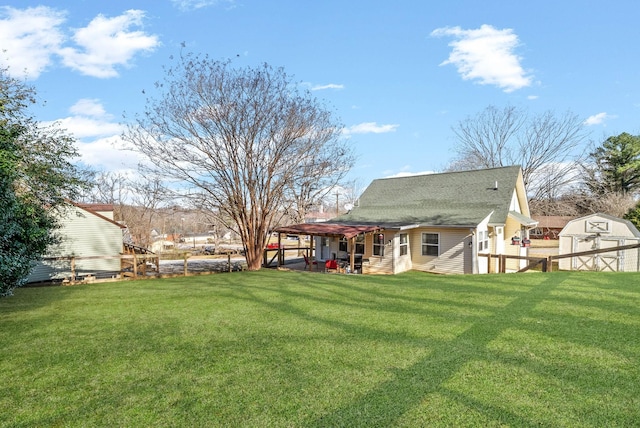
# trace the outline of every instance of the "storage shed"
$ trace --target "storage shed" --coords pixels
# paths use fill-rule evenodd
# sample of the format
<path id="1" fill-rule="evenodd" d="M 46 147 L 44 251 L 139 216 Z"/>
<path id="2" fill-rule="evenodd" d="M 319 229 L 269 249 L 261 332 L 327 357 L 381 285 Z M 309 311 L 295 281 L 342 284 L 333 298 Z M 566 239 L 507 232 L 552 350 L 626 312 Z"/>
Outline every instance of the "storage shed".
<path id="1" fill-rule="evenodd" d="M 559 235 L 559 254 L 564 255 L 573 253 L 586 252 L 640 243 L 640 232 L 630 221 L 601 213 L 597 213 L 572 220 L 563 228 Z M 578 255 L 573 257 L 559 259 L 559 269 L 566 270 L 615 271 L 640 272 L 640 249 L 636 249 L 616 250 L 593 254 Z"/>

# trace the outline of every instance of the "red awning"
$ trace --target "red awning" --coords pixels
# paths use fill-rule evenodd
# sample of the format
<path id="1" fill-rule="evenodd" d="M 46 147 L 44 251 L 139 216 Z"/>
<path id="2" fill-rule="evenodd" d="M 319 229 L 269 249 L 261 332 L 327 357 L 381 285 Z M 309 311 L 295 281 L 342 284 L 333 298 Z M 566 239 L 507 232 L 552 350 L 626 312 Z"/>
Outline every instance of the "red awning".
<path id="1" fill-rule="evenodd" d="M 379 226 L 375 225 L 351 225 L 328 223 L 320 222 L 322 223 L 305 223 L 279 227 L 273 230 L 275 232 L 289 234 L 323 236 L 343 236 L 348 239 L 352 238 L 362 233 L 375 232 L 383 229 Z"/>

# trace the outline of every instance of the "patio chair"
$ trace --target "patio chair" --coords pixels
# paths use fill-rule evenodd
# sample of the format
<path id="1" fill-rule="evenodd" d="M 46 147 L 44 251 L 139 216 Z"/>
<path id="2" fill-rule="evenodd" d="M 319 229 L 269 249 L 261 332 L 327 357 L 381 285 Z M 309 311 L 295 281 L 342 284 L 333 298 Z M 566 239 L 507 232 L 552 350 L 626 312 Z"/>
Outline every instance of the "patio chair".
<path id="1" fill-rule="evenodd" d="M 327 260 L 325 263 L 325 272 L 338 272 L 338 264 L 337 260 Z"/>
<path id="2" fill-rule="evenodd" d="M 308 256 L 305 254 L 303 254 L 303 256 L 305 263 L 305 270 L 309 269 L 310 271 L 313 267 L 313 270 L 317 270 L 317 261 L 310 261 Z"/>

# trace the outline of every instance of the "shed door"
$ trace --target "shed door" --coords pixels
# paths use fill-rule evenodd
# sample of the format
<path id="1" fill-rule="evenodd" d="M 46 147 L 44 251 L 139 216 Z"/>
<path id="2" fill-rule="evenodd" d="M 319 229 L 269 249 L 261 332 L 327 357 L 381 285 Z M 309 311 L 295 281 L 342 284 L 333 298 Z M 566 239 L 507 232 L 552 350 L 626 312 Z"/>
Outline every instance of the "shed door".
<path id="1" fill-rule="evenodd" d="M 616 252 L 597 254 L 596 266 L 597 270 L 610 272 L 621 271 L 623 270 L 624 263 L 623 259 L 623 251 L 616 251 Z M 600 248 L 604 249 L 616 247 L 622 245 L 618 239 L 605 239 L 601 238 L 600 244 Z"/>

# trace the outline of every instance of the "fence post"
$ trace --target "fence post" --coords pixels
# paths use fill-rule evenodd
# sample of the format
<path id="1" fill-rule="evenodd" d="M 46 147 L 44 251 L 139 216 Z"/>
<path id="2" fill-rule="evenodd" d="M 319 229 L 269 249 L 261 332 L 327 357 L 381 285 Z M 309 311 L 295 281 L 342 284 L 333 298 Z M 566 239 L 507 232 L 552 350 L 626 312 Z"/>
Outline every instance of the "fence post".
<path id="1" fill-rule="evenodd" d="M 137 270 L 137 258 L 135 253 L 133 253 L 133 270 L 134 278 L 138 279 L 136 278 L 138 277 Z"/>
<path id="2" fill-rule="evenodd" d="M 552 272 L 553 270 L 553 260 L 552 256 L 548 256 L 547 259 L 547 272 Z"/>
<path id="3" fill-rule="evenodd" d="M 187 276 L 188 272 L 188 261 L 187 263 L 188 256 L 186 252 L 184 254 L 184 276 Z"/>
<path id="4" fill-rule="evenodd" d="M 71 258 L 71 283 L 74 284 L 76 280 L 75 263 L 75 258 L 73 255 Z"/>

